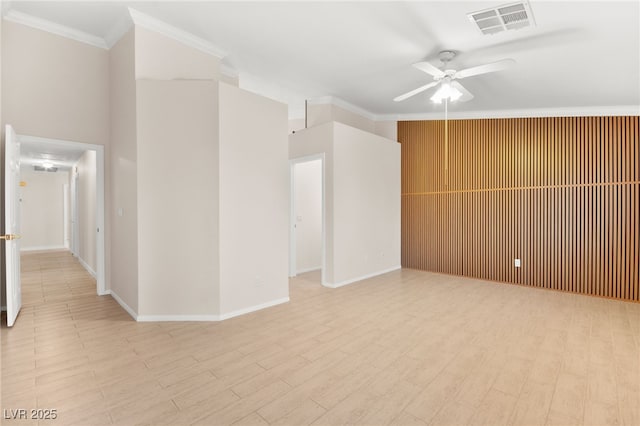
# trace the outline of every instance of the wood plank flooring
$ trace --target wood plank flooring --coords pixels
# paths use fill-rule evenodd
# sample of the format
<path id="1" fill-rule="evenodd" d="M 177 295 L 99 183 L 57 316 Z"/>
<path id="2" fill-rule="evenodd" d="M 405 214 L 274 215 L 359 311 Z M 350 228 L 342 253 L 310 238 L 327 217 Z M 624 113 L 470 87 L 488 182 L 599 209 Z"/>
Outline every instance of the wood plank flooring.
<path id="1" fill-rule="evenodd" d="M 292 302 L 218 323 L 135 323 L 110 296 L 95 296 L 95 282 L 66 251 L 23 255 L 24 307 L 13 329 L 2 328 L 2 417 L 11 409 L 57 409 L 57 420 L 3 420 L 3 424 L 82 425 L 336 425 L 340 424 L 395 425 L 640 425 L 640 305 L 631 303 L 509 285 L 405 269 L 337 289 L 321 288 L 318 273 L 304 274 L 290 281 Z"/>

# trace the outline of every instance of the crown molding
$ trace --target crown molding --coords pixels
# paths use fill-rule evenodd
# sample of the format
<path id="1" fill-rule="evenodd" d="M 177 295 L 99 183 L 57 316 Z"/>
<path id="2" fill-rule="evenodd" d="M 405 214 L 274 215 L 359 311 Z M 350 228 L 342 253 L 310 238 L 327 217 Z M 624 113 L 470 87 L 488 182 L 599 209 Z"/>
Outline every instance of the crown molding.
<path id="1" fill-rule="evenodd" d="M 113 47 L 134 25 L 134 22 L 129 12 L 119 19 L 109 31 L 109 33 L 105 36 L 104 40 L 109 49 Z"/>
<path id="2" fill-rule="evenodd" d="M 220 64 L 220 73 L 232 79 L 239 78 L 239 72 L 234 68 L 229 65 L 225 64 Z"/>
<path id="3" fill-rule="evenodd" d="M 379 120 L 378 116 L 365 109 L 350 103 L 340 98 L 332 96 L 327 96 L 323 97 L 314 98 L 307 100 L 307 105 L 333 105 L 366 118 L 373 121 L 377 121 Z"/>
<path id="4" fill-rule="evenodd" d="M 128 8 L 129 13 L 134 24 L 141 27 L 161 34 L 167 37 L 208 54 L 212 55 L 220 59 L 224 58 L 228 54 L 224 51 L 208 41 L 183 30 L 168 24 L 158 19 L 152 17 L 132 8 Z"/>
<path id="5" fill-rule="evenodd" d="M 505 110 L 469 111 L 456 112 L 449 110 L 448 115 L 448 119 L 481 119 L 504 118 L 525 118 L 548 117 L 569 117 L 592 116 L 636 116 L 640 115 L 640 105 L 622 105 L 620 106 L 597 106 L 575 107 L 541 108 Z M 398 114 L 379 115 L 377 120 L 413 121 L 426 120 L 442 120 L 444 117 L 444 112 L 436 113 Z"/>
<path id="6" fill-rule="evenodd" d="M 3 19 L 12 22 L 20 24 L 44 31 L 87 44 L 100 48 L 105 49 L 109 48 L 105 40 L 97 36 L 59 24 L 18 11 L 10 9 L 4 15 Z"/>

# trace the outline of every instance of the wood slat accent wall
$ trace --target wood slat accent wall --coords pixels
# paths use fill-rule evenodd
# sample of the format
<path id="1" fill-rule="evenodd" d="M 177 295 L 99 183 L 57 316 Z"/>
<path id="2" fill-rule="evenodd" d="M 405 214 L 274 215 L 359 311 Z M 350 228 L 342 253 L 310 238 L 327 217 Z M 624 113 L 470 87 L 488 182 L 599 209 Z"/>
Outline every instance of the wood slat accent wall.
<path id="1" fill-rule="evenodd" d="M 398 139 L 402 144 L 402 265 L 406 267 L 626 300 L 640 301 L 640 165 L 639 116 L 625 117 L 587 117 L 449 120 L 448 168 L 445 174 L 444 121 L 415 121 L 398 123 Z M 522 267 L 514 268 L 515 258 L 521 259 Z"/>

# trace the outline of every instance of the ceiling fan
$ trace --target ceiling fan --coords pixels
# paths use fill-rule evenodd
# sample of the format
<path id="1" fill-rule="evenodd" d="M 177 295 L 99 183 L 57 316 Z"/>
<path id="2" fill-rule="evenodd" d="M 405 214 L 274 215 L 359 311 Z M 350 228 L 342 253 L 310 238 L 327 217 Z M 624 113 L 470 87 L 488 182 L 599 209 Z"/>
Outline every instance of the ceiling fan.
<path id="1" fill-rule="evenodd" d="M 396 103 L 402 101 L 440 84 L 439 88 L 431 98 L 433 102 L 440 103 L 444 100 L 459 101 L 465 102 L 471 100 L 474 96 L 463 86 L 457 81 L 469 77 L 503 70 L 510 67 L 516 63 L 513 59 L 506 59 L 457 71 L 452 69 L 447 69 L 448 63 L 455 57 L 456 53 L 452 51 L 446 50 L 439 53 L 439 58 L 443 64 L 443 71 L 426 61 L 413 64 L 414 67 L 432 76 L 434 81 L 399 96 L 393 99 Z"/>

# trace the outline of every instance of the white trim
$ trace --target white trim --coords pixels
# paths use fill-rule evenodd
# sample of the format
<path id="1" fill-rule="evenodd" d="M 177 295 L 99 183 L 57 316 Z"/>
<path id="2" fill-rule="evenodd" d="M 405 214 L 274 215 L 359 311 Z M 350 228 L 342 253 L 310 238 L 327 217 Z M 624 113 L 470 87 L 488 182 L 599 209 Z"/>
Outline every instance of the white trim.
<path id="1" fill-rule="evenodd" d="M 448 110 L 448 119 L 480 119 L 503 118 L 556 117 L 604 116 L 635 116 L 640 115 L 640 106 L 636 105 L 623 105 L 619 106 L 598 106 L 576 107 L 543 108 L 525 109 L 503 110 L 475 111 L 465 111 L 457 112 Z M 442 120 L 445 114 L 442 112 L 421 113 L 415 114 L 379 115 L 376 119 L 380 121 L 392 120 L 399 121 L 436 120 Z"/>
<path id="2" fill-rule="evenodd" d="M 226 52 L 208 41 L 192 34 L 186 31 L 168 24 L 158 19 L 145 14 L 135 9 L 129 7 L 128 10 L 134 24 L 141 27 L 161 34 L 167 37 L 191 47 L 214 56 L 221 59 L 228 55 Z"/>
<path id="3" fill-rule="evenodd" d="M 136 320 L 139 322 L 189 322 L 200 321 L 204 322 L 219 321 L 219 317 L 215 315 L 139 315 Z"/>
<path id="4" fill-rule="evenodd" d="M 321 264 L 320 266 L 317 266 L 303 269 L 297 270 L 296 271 L 296 275 L 299 274 L 315 271 L 323 269 L 322 268 Z"/>
<path id="5" fill-rule="evenodd" d="M 182 322 L 201 321 L 214 322 L 221 321 L 270 307 L 289 302 L 289 297 L 286 297 L 250 307 L 219 315 L 182 315 L 178 314 L 158 315 L 138 315 L 136 320 L 140 322 Z"/>
<path id="6" fill-rule="evenodd" d="M 107 294 L 106 282 L 105 261 L 106 252 L 105 243 L 105 165 L 104 146 L 100 145 L 64 140 L 25 135 L 19 135 L 22 142 L 43 143 L 65 147 L 71 147 L 79 149 L 96 151 L 96 237 L 96 269 L 98 270 L 93 272 L 97 282 L 96 290 L 98 295 Z M 92 268 L 85 267 L 91 274 Z M 83 261 L 78 257 L 79 260 Z"/>
<path id="7" fill-rule="evenodd" d="M 348 111 L 359 115 L 370 120 L 375 121 L 379 120 L 378 116 L 365 109 L 358 106 L 352 104 L 338 97 L 327 96 L 307 100 L 307 105 L 328 105 L 328 104 L 336 106 Z"/>
<path id="8" fill-rule="evenodd" d="M 80 257 L 78 256 L 76 257 L 79 262 L 90 275 L 95 279 L 97 279 L 96 272 Z"/>
<path id="9" fill-rule="evenodd" d="M 109 31 L 107 35 L 104 38 L 105 43 L 108 47 L 110 49 L 126 34 L 130 31 L 133 26 L 133 20 L 130 14 L 128 13 L 117 21 Z"/>
<path id="10" fill-rule="evenodd" d="M 286 303 L 290 301 L 289 297 L 285 297 L 279 299 L 245 308 L 237 310 L 227 313 L 219 315 L 218 318 L 219 321 L 225 320 L 231 318 L 249 313 L 267 308 L 281 304 Z"/>
<path id="11" fill-rule="evenodd" d="M 65 250 L 67 249 L 64 245 L 60 246 L 55 245 L 57 246 L 37 246 L 25 247 L 21 246 L 20 251 L 23 252 L 40 251 L 61 250 Z"/>
<path id="12" fill-rule="evenodd" d="M 334 284 L 324 283 L 323 285 L 330 288 L 336 288 L 340 287 L 360 281 L 384 274 L 395 271 L 401 269 L 400 265 L 391 268 L 376 272 L 359 277 L 342 281 Z"/>
<path id="13" fill-rule="evenodd" d="M 69 183 L 65 183 L 63 186 L 63 245 L 66 250 L 70 248 L 70 193 Z"/>
<path id="14" fill-rule="evenodd" d="M 3 17 L 8 21 L 24 25 L 60 36 L 100 48 L 105 49 L 109 48 L 105 40 L 97 36 L 78 30 L 40 18 L 15 10 L 9 9 Z"/>
<path id="15" fill-rule="evenodd" d="M 238 79 L 239 77 L 239 72 L 234 68 L 229 65 L 225 64 L 220 64 L 219 69 L 220 73 L 225 76 L 232 79 Z"/>
<path id="16" fill-rule="evenodd" d="M 107 290 L 104 295 L 109 295 L 136 321 L 138 320 L 138 316 L 136 312 L 127 304 L 114 292 L 110 290 Z"/>

